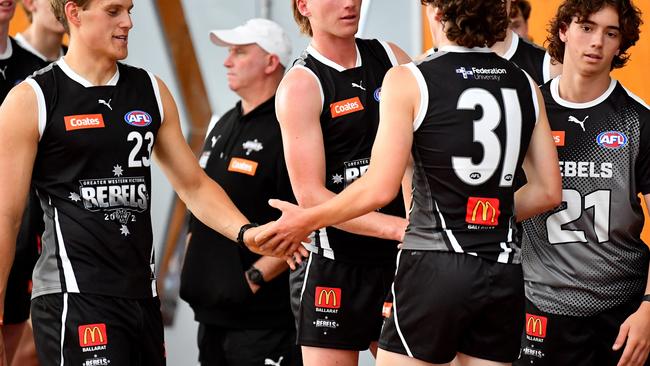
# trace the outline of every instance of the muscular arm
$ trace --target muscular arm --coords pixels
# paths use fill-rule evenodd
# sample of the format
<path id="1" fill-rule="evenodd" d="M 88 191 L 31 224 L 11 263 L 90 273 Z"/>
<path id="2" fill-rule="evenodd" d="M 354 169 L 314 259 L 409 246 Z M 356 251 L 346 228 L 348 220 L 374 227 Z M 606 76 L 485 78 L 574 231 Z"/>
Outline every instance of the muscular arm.
<path id="1" fill-rule="evenodd" d="M 316 79 L 305 70 L 299 69 L 294 69 L 287 74 L 278 89 L 276 97 L 276 112 L 281 126 L 286 163 L 294 193 L 298 202 L 301 207 L 312 207 L 330 199 L 336 195 L 325 187 L 325 172 L 326 168 L 323 138 L 320 123 L 321 106 L 320 91 Z M 407 222 L 404 218 L 373 212 L 357 218 L 352 216 L 338 223 L 337 227 L 353 233 L 396 240 L 401 240 Z"/>
<path id="2" fill-rule="evenodd" d="M 539 117 L 533 132 L 527 153 L 525 157 L 523 166 L 528 182 L 515 193 L 515 209 L 517 221 L 521 221 L 555 207 L 561 203 L 561 179 L 556 148 L 554 144 L 549 125 L 541 92 L 535 87 L 539 103 Z"/>
<path id="3" fill-rule="evenodd" d="M 27 198 L 31 177 L 32 170 L 37 150 L 39 137 L 38 126 L 38 112 L 36 95 L 32 87 L 26 83 L 22 83 L 11 91 L 0 108 L 0 173 L 0 318 L 4 313 L 4 301 L 7 279 L 14 259 L 16 240 Z"/>
<path id="4" fill-rule="evenodd" d="M 205 174 L 198 164 L 194 155 L 187 144 L 181 132 L 177 108 L 172 96 L 165 84 L 158 79 L 165 118 L 159 131 L 154 149 L 154 157 L 171 183 L 174 189 L 192 213 L 196 217 L 214 230 L 234 241 L 236 240 L 240 227 L 249 222 L 235 206 L 222 188 Z"/>
<path id="5" fill-rule="evenodd" d="M 414 77 L 406 67 L 397 67 L 390 70 L 386 76 L 382 90 L 382 101 L 380 105 L 380 122 L 378 132 L 373 146 L 370 166 L 364 175 L 332 199 L 317 206 L 304 210 L 283 202 L 272 201 L 272 205 L 281 209 L 283 214 L 280 220 L 271 226 L 270 230 L 259 235 L 256 239 L 263 240 L 273 237 L 264 247 L 276 247 L 280 252 L 289 247 L 289 243 L 294 235 L 301 236 L 315 229 L 345 221 L 371 211 L 384 205 L 394 198 L 399 189 L 409 157 L 413 136 L 413 122 L 416 108 L 420 100 L 419 90 Z"/>

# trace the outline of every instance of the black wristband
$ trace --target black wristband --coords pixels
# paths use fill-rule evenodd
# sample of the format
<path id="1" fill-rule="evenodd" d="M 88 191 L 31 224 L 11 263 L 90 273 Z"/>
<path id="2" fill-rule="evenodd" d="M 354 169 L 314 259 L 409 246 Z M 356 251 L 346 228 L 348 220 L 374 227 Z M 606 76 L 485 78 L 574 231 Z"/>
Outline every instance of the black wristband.
<path id="1" fill-rule="evenodd" d="M 642 302 L 646 301 L 649 302 L 650 302 L 650 294 L 645 294 L 642 298 Z"/>
<path id="2" fill-rule="evenodd" d="M 245 245 L 244 240 L 244 235 L 247 230 L 254 227 L 258 227 L 259 225 L 256 223 L 250 223 L 243 225 L 240 229 L 237 238 L 237 243 L 243 245 Z"/>

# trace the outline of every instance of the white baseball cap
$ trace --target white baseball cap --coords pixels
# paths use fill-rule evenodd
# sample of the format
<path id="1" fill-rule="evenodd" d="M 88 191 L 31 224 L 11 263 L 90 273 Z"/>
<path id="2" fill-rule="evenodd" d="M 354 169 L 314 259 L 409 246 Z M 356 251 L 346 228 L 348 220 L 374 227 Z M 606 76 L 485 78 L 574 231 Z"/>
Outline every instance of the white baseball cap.
<path id="1" fill-rule="evenodd" d="M 239 45 L 256 44 L 269 53 L 277 55 L 282 65 L 286 68 L 291 61 L 291 53 L 292 49 L 290 40 L 282 28 L 276 23 L 267 19 L 259 18 L 254 18 L 249 20 L 244 24 L 232 29 L 214 30 L 210 31 L 210 38 L 213 43 L 219 46 L 230 47 L 228 46 Z"/>

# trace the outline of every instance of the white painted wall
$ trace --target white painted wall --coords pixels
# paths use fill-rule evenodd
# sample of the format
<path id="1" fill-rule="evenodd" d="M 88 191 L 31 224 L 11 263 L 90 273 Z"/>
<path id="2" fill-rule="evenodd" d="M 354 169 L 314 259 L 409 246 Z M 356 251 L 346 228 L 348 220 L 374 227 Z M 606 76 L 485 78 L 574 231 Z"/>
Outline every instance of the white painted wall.
<path id="1" fill-rule="evenodd" d="M 261 0 L 183 0 L 188 24 L 208 93 L 213 112 L 221 115 L 233 106 L 238 97 L 227 88 L 223 61 L 226 56 L 226 49 L 214 46 L 209 40 L 208 34 L 210 29 L 230 28 L 241 24 L 250 18 L 259 16 Z M 129 56 L 126 63 L 145 68 L 159 76 L 168 86 L 178 102 L 184 132 L 188 127 L 186 115 L 158 19 L 153 0 L 134 0 L 133 18 L 134 26 L 129 38 Z M 378 38 L 394 42 L 411 55 L 419 54 L 421 49 L 420 1 L 416 0 L 365 0 L 364 6 L 368 7 L 367 18 L 361 20 L 365 27 L 360 35 L 367 38 Z M 181 301 L 174 326 L 166 329 L 166 342 L 169 366 L 197 365 L 196 332 L 197 326 L 193 319 L 193 313 L 187 304 Z M 158 167 L 154 165 L 152 174 L 154 182 L 152 189 L 152 219 L 154 227 L 154 239 L 158 254 L 162 253 L 160 246 L 163 241 L 173 196 L 173 191 Z M 294 44 L 294 56 L 298 56 L 307 45 L 309 39 L 299 34 L 291 13 L 291 4 L 289 0 L 271 0 L 270 18 L 284 27 Z M 361 355 L 360 365 L 367 366 L 375 363 L 367 352 Z"/>

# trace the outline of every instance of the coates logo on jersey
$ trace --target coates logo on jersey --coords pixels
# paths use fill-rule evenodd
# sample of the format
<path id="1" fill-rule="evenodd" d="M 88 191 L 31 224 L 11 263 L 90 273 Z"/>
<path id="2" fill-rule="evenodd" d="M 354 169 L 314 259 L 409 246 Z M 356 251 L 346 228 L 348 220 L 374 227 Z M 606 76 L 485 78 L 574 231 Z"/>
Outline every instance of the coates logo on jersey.
<path id="1" fill-rule="evenodd" d="M 373 95 L 375 100 L 378 102 L 380 102 L 381 96 L 381 87 L 380 87 L 375 90 Z"/>
<path id="2" fill-rule="evenodd" d="M 339 309 L 341 305 L 341 288 L 335 288 L 323 287 L 317 286 L 315 293 L 315 306 L 320 308 Z"/>
<path id="3" fill-rule="evenodd" d="M 627 145 L 628 141 L 627 137 L 624 133 L 617 131 L 605 131 L 607 132 L 602 132 L 598 135 L 596 140 L 599 145 L 608 149 L 618 149 Z"/>
<path id="4" fill-rule="evenodd" d="M 340 117 L 345 115 L 364 110 L 364 108 L 359 98 L 359 97 L 352 98 L 337 102 L 331 104 L 330 107 L 332 118 Z"/>
<path id="5" fill-rule="evenodd" d="M 133 126 L 140 127 L 144 127 L 149 125 L 152 123 L 152 119 L 150 115 L 146 112 L 138 110 L 134 110 L 125 114 L 124 119 L 127 123 Z"/>
<path id="6" fill-rule="evenodd" d="M 552 131 L 552 135 L 555 145 L 559 147 L 565 146 L 565 131 Z"/>
<path id="7" fill-rule="evenodd" d="M 526 334 L 529 336 L 539 338 L 545 338 L 546 336 L 547 318 L 543 316 L 539 316 L 526 313 Z"/>
<path id="8" fill-rule="evenodd" d="M 493 198 L 473 197 L 469 197 L 468 200 L 466 212 L 466 222 L 470 224 L 484 226 L 497 226 L 500 213 L 499 206 L 499 199 Z"/>
<path id="9" fill-rule="evenodd" d="M 86 114 L 84 115 L 79 115 L 65 116 L 64 118 L 66 131 L 72 131 L 82 129 L 101 128 L 105 128 L 103 117 L 101 114 Z"/>
<path id="10" fill-rule="evenodd" d="M 107 338 L 106 325 L 103 323 L 94 324 L 82 325 L 78 327 L 79 342 L 81 347 L 89 347 L 106 345 L 108 342 Z"/>

